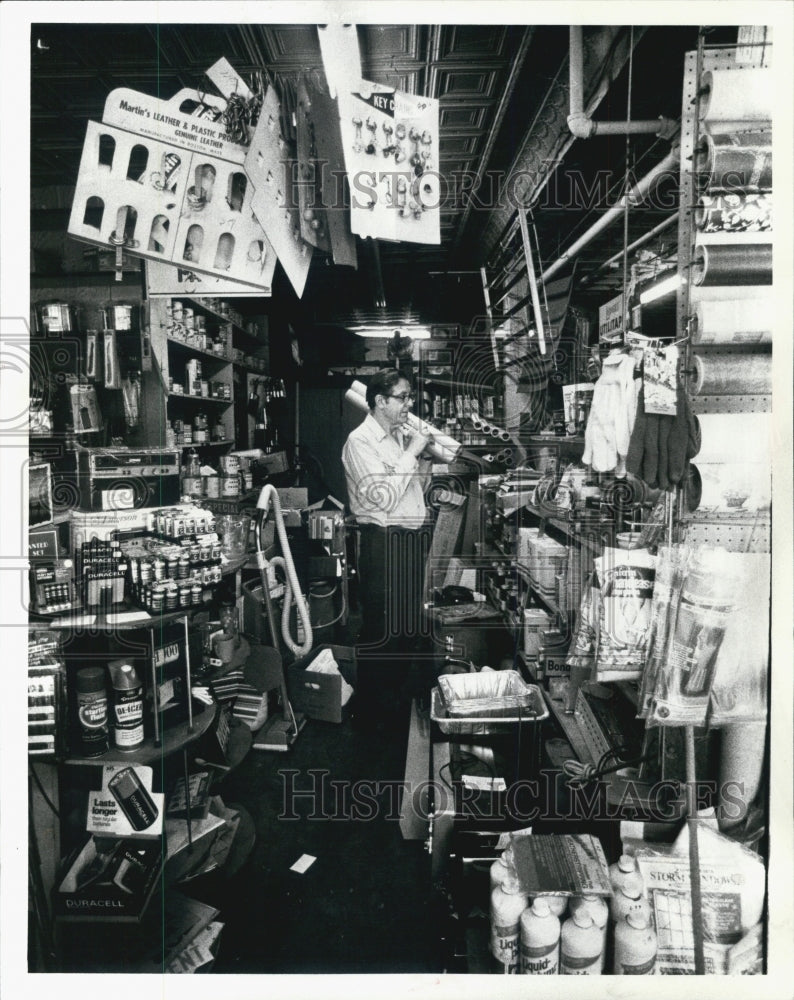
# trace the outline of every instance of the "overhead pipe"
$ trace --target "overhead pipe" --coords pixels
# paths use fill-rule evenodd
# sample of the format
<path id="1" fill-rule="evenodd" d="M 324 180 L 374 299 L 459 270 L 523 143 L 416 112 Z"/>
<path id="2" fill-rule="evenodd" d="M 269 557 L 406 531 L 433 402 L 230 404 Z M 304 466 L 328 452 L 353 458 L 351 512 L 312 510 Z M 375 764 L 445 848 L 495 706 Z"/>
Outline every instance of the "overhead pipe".
<path id="1" fill-rule="evenodd" d="M 598 135 L 652 134 L 665 138 L 672 138 L 678 128 L 677 122 L 662 116 L 654 120 L 603 122 L 593 121 L 585 110 L 584 101 L 584 58 L 583 29 L 581 25 L 571 25 L 569 29 L 569 113 L 567 123 L 570 131 L 576 138 L 585 139 Z"/>
<path id="2" fill-rule="evenodd" d="M 644 234 L 626 247 L 625 251 L 621 250 L 615 254 L 593 271 L 582 279 L 581 284 L 586 285 L 599 274 L 608 268 L 622 258 L 624 254 L 632 251 L 644 245 L 666 229 L 679 219 L 679 211 L 676 212 Z"/>
<path id="3" fill-rule="evenodd" d="M 607 210 L 601 218 L 565 251 L 561 255 L 541 276 L 541 281 L 545 283 L 598 235 L 623 216 L 626 203 L 633 204 L 641 202 L 656 181 L 667 171 L 678 167 L 680 152 L 678 146 L 674 146 L 659 164 L 653 168 L 616 204 Z"/>

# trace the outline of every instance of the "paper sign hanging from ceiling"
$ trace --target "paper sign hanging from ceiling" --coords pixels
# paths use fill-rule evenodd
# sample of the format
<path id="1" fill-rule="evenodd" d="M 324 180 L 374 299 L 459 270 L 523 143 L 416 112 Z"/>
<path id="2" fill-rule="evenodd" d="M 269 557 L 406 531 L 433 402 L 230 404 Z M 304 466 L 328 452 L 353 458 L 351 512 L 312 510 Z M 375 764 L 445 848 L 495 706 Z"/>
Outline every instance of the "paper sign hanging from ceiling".
<path id="1" fill-rule="evenodd" d="M 243 166 L 247 148 L 227 140 L 221 118 L 226 101 L 185 89 L 166 102 L 123 87 L 111 92 L 106 101 L 102 123 L 89 122 L 67 231 L 71 236 L 103 246 L 123 246 L 128 252 L 151 260 L 250 285 L 256 294 L 269 294 L 276 254 L 252 211 L 252 189 Z"/>
<path id="2" fill-rule="evenodd" d="M 356 25 L 331 22 L 325 25 L 318 25 L 318 36 L 330 98 L 335 99 L 340 94 L 350 89 L 361 77 L 361 60 Z"/>
<path id="3" fill-rule="evenodd" d="M 146 264 L 147 295 L 169 297 L 183 295 L 225 297 L 271 297 L 272 289 L 199 272 L 187 266 L 181 267 L 149 260 Z M 275 264 L 275 251 L 271 256 Z"/>
<path id="4" fill-rule="evenodd" d="M 345 91 L 340 91 L 339 100 L 342 140 L 351 198 L 351 228 L 358 236 L 430 244 L 440 244 L 440 217 L 441 181 L 439 170 L 439 102 L 435 99 L 407 94 L 379 84 L 362 80 Z"/>
<path id="5" fill-rule="evenodd" d="M 302 296 L 314 249 L 301 238 L 300 220 L 294 193 L 296 174 L 295 161 L 287 144 L 280 132 L 281 111 L 278 96 L 272 86 L 267 89 L 256 127 L 245 160 L 245 169 L 255 189 L 252 198 L 252 208 L 272 244 L 281 263 L 298 297 Z"/>

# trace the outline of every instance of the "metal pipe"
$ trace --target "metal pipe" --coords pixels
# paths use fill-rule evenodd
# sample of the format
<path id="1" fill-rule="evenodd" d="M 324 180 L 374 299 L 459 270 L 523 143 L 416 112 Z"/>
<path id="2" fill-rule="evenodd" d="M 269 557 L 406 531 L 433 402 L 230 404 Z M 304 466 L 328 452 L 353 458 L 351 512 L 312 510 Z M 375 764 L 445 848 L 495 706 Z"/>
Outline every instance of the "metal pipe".
<path id="1" fill-rule="evenodd" d="M 599 266 L 596 270 L 582 279 L 581 284 L 585 285 L 602 271 L 623 257 L 624 252 L 629 252 L 643 245 L 675 222 L 680 214 L 676 212 L 660 223 L 628 246 L 625 251 L 621 250 Z"/>
<path id="2" fill-rule="evenodd" d="M 577 138 L 586 139 L 598 134 L 604 135 L 615 134 L 653 134 L 668 138 L 672 137 L 678 127 L 676 123 L 662 116 L 655 120 L 603 122 L 593 122 L 584 105 L 584 56 L 583 29 L 581 25 L 570 25 L 569 30 L 569 111 L 567 122 L 570 131 Z"/>
<path id="3" fill-rule="evenodd" d="M 617 204 L 608 209 L 601 218 L 565 251 L 541 276 L 541 281 L 545 283 L 598 235 L 622 216 L 627 197 L 634 203 L 642 201 L 655 181 L 669 169 L 678 164 L 679 150 L 675 146 L 651 171 L 638 181 L 636 185 L 628 195 L 624 195 Z"/>

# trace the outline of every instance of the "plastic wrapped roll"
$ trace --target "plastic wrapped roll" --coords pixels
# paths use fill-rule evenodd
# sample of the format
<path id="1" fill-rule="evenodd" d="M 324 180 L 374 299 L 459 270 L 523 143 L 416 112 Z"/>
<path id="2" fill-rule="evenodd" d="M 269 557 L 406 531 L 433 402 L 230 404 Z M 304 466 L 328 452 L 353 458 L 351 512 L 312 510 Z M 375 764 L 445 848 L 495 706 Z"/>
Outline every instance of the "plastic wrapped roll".
<path id="1" fill-rule="evenodd" d="M 715 286 L 738 285 L 772 285 L 772 247 L 770 243 L 728 245 L 696 245 L 692 267 L 692 278 L 695 285 Z"/>
<path id="2" fill-rule="evenodd" d="M 695 222 L 698 229 L 705 233 L 724 232 L 766 232 L 772 230 L 772 194 L 752 193 L 748 194 L 732 193 L 722 193 L 700 196 L 695 213 Z"/>
<path id="3" fill-rule="evenodd" d="M 772 136 L 769 130 L 742 133 L 706 134 L 701 137 L 695 152 L 695 172 L 700 191 L 767 191 L 772 189 Z"/>
<path id="4" fill-rule="evenodd" d="M 719 355 L 720 354 L 695 355 L 693 359 L 695 372 L 693 378 L 692 395 L 762 395 L 771 393 L 772 367 L 772 357 L 768 352 L 763 354 Z"/>
<path id="5" fill-rule="evenodd" d="M 447 435 L 442 434 L 435 428 L 409 413 L 407 421 L 411 428 L 433 436 L 433 443 L 427 446 L 427 451 L 440 462 L 448 463 L 453 461 L 463 446 Z M 366 401 L 366 386 L 355 380 L 345 394 L 345 398 L 360 409 L 369 412 L 369 407 Z"/>
<path id="6" fill-rule="evenodd" d="M 742 67 L 737 69 L 723 69 L 704 72 L 701 78 L 700 116 L 712 133 L 720 133 L 758 129 L 761 123 L 771 121 L 772 115 L 771 102 L 774 95 L 774 89 L 771 68 Z"/>
<path id="7" fill-rule="evenodd" d="M 769 296 L 748 298 L 698 301 L 694 307 L 695 322 L 692 333 L 694 344 L 702 344 L 770 343 L 772 339 L 774 312 Z"/>

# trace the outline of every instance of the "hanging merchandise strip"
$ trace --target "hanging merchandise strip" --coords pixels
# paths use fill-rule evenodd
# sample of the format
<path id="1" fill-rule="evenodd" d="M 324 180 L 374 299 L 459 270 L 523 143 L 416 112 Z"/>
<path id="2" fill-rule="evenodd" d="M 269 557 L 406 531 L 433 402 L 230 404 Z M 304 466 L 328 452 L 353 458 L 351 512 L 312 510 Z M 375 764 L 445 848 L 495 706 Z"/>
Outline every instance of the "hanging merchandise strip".
<path id="1" fill-rule="evenodd" d="M 772 194 L 748 193 L 729 193 L 702 195 L 698 200 L 695 215 L 696 226 L 701 232 L 710 233 L 722 232 L 727 235 L 740 232 L 765 232 L 773 229 L 772 204 Z"/>
<path id="2" fill-rule="evenodd" d="M 296 129 L 298 201 L 301 235 L 305 242 L 326 253 L 331 250 L 322 190 L 321 163 L 318 156 L 311 102 L 309 97 L 306 78 L 302 77 L 298 82 L 297 91 Z"/>
<path id="3" fill-rule="evenodd" d="M 772 285 L 772 246 L 768 243 L 731 245 L 699 245 L 695 247 L 692 268 L 692 279 L 695 285 L 715 286 L 738 285 Z"/>
<path id="4" fill-rule="evenodd" d="M 294 160 L 280 130 L 281 108 L 275 89 L 271 86 L 267 91 L 258 123 L 245 159 L 245 169 L 255 189 L 251 202 L 252 209 L 274 247 L 277 255 L 298 297 L 303 294 L 314 248 L 302 240 L 297 208 L 291 203 Z"/>
<path id="5" fill-rule="evenodd" d="M 706 135 L 702 136 L 695 151 L 695 176 L 700 191 L 770 191 L 772 187 L 772 133 L 768 130 L 737 133 Z"/>

